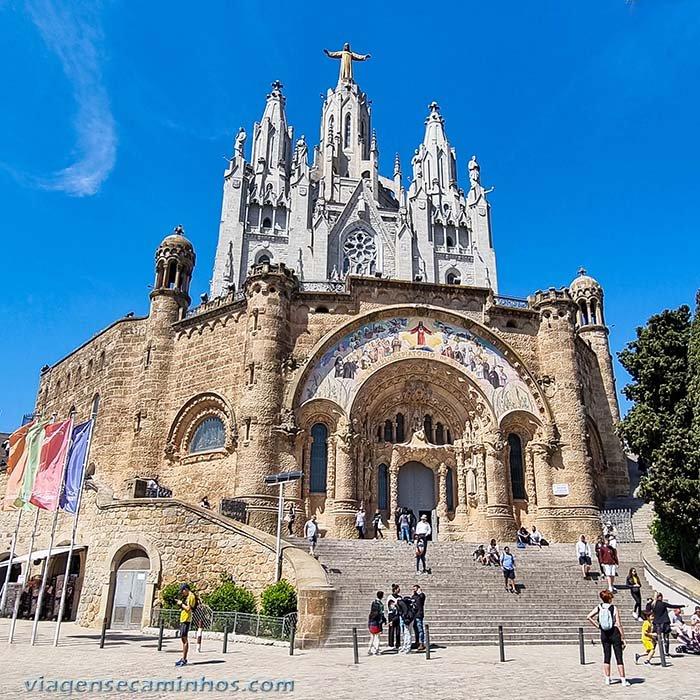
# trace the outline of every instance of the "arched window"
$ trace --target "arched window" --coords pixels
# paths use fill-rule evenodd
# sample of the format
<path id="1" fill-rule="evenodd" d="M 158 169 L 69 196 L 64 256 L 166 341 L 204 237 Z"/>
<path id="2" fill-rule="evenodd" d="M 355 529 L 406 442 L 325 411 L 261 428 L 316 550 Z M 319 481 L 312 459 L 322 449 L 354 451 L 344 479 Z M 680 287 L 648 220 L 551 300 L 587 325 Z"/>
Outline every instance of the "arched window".
<path id="1" fill-rule="evenodd" d="M 448 428 L 446 431 L 446 443 L 449 444 L 453 444 L 453 442 L 450 430 Z"/>
<path id="2" fill-rule="evenodd" d="M 381 425 L 377 426 L 377 439 L 380 443 L 382 441 L 383 433 L 383 427 L 384 426 Z"/>
<path id="3" fill-rule="evenodd" d="M 393 442 L 393 424 L 391 420 L 387 419 L 384 425 L 384 442 Z"/>
<path id="4" fill-rule="evenodd" d="M 513 498 L 517 500 L 525 500 L 526 498 L 524 469 L 522 443 L 521 439 L 517 434 L 511 433 L 508 436 L 509 455 L 512 492 Z"/>
<path id="5" fill-rule="evenodd" d="M 351 117 L 348 113 L 345 118 L 344 139 L 344 147 L 347 148 L 350 146 L 351 138 Z"/>
<path id="6" fill-rule="evenodd" d="M 404 416 L 402 413 L 398 413 L 396 417 L 396 442 L 401 443 L 405 441 L 405 425 Z"/>
<path id="7" fill-rule="evenodd" d="M 263 253 L 257 257 L 257 264 L 270 264 L 271 260 L 270 256 L 267 254 Z"/>
<path id="8" fill-rule="evenodd" d="M 378 469 L 378 495 L 377 506 L 379 510 L 386 510 L 388 507 L 388 468 L 386 464 L 381 464 Z"/>
<path id="9" fill-rule="evenodd" d="M 436 426 L 435 437 L 435 444 L 439 445 L 443 445 L 445 441 L 444 428 L 442 423 L 438 422 Z"/>
<path id="10" fill-rule="evenodd" d="M 328 128 L 329 134 L 332 138 L 334 130 L 334 115 L 331 114 L 329 118 L 328 124 Z"/>
<path id="11" fill-rule="evenodd" d="M 176 276 L 177 272 L 177 264 L 175 260 L 172 260 L 168 266 L 168 270 L 166 286 L 172 289 L 175 285 Z"/>
<path id="12" fill-rule="evenodd" d="M 225 427 L 223 421 L 218 417 L 214 416 L 210 416 L 201 421 L 195 430 L 189 444 L 188 452 L 192 454 L 210 451 L 223 448 L 225 444 Z"/>
<path id="13" fill-rule="evenodd" d="M 446 280 L 447 284 L 457 285 L 461 284 L 461 278 L 459 274 L 456 270 L 450 270 L 446 275 Z"/>
<path id="14" fill-rule="evenodd" d="M 580 324 L 582 326 L 588 325 L 589 322 L 588 317 L 588 313 L 585 301 L 582 300 L 579 302 L 580 316 L 581 321 Z"/>
<path id="15" fill-rule="evenodd" d="M 262 225 L 262 229 L 268 229 L 268 230 L 272 228 L 272 223 L 270 217 L 265 217 L 263 220 Z"/>
<path id="16" fill-rule="evenodd" d="M 454 511 L 454 473 L 452 468 L 447 468 L 446 473 L 446 505 L 448 511 Z"/>
<path id="17" fill-rule="evenodd" d="M 597 303 L 596 299 L 591 299 L 590 304 L 590 322 L 595 325 L 599 322 L 597 319 L 598 314 L 597 311 Z"/>
<path id="18" fill-rule="evenodd" d="M 451 237 L 453 236 L 448 235 L 446 238 L 446 244 L 448 248 L 453 248 L 454 246 L 454 239 Z"/>
<path id="19" fill-rule="evenodd" d="M 426 440 L 431 443 L 433 439 L 432 432 L 432 417 L 429 415 L 425 415 L 423 424 Z"/>
<path id="20" fill-rule="evenodd" d="M 310 460 L 310 493 L 326 493 L 327 487 L 327 447 L 328 429 L 324 424 L 316 423 L 311 430 L 312 442 Z"/>
<path id="21" fill-rule="evenodd" d="M 99 410 L 100 402 L 100 397 L 99 393 L 94 395 L 92 402 L 91 409 L 91 417 L 94 418 L 96 417 Z"/>

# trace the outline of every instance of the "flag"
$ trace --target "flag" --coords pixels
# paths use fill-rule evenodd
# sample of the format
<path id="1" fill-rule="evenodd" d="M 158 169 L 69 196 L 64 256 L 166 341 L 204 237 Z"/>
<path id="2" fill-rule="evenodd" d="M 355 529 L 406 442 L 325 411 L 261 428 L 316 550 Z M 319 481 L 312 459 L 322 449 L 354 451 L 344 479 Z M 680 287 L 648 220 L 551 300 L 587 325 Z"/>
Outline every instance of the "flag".
<path id="1" fill-rule="evenodd" d="M 70 443 L 72 421 L 71 419 L 46 426 L 44 440 L 41 448 L 40 457 L 29 501 L 33 505 L 46 510 L 53 511 L 57 509 L 69 445 Z"/>
<path id="2" fill-rule="evenodd" d="M 2 510 L 15 510 L 14 503 L 18 495 L 23 479 L 27 456 L 26 445 L 27 435 L 34 424 L 29 423 L 16 430 L 9 438 L 9 454 L 7 462 L 7 470 L 8 478 L 5 496 L 2 503 Z"/>
<path id="3" fill-rule="evenodd" d="M 33 425 L 27 433 L 25 445 L 25 455 L 23 459 L 23 464 L 18 464 L 8 480 L 8 491 L 6 499 L 14 495 L 13 507 L 32 511 L 33 507 L 28 503 L 34 481 L 34 477 L 38 466 L 41 447 L 47 422 L 45 421 Z M 17 486 L 12 494 L 10 492 L 10 481 L 16 477 Z"/>
<path id="4" fill-rule="evenodd" d="M 60 500 L 60 507 L 68 513 L 75 514 L 77 509 L 78 498 L 83 480 L 83 476 L 87 460 L 93 420 L 91 420 L 73 428 L 71 443 L 65 475 L 65 484 Z"/>

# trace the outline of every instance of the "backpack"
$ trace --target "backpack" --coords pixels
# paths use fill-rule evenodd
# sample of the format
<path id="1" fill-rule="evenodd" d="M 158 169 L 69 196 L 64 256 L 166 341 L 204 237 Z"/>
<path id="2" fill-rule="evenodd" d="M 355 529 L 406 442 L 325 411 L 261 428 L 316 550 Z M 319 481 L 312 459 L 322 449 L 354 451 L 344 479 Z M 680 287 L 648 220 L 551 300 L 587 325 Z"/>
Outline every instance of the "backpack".
<path id="1" fill-rule="evenodd" d="M 407 625 L 411 624 L 417 615 L 417 609 L 414 600 L 410 597 L 406 596 L 397 600 L 397 605 L 401 619 Z"/>
<path id="2" fill-rule="evenodd" d="M 601 630 L 605 631 L 609 631 L 613 629 L 615 625 L 615 609 L 613 604 L 605 608 L 602 603 L 599 607 L 598 619 Z"/>

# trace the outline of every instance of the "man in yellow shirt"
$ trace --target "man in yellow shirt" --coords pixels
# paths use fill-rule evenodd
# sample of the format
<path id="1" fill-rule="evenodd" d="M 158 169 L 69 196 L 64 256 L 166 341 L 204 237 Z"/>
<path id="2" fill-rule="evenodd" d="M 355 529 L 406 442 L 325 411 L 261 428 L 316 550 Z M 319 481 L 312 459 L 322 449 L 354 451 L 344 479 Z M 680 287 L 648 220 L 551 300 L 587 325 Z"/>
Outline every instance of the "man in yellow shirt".
<path id="1" fill-rule="evenodd" d="M 645 665 L 652 665 L 651 660 L 654 654 L 658 636 L 653 630 L 653 613 L 641 613 L 645 617 L 641 630 L 641 640 L 645 650 L 645 654 L 639 654 L 635 653 L 635 663 L 638 663 L 639 659 L 643 657 L 646 657 L 643 663 Z"/>
<path id="2" fill-rule="evenodd" d="M 188 584 L 184 583 L 179 590 L 183 599 L 176 601 L 181 608 L 179 632 L 182 641 L 183 649 L 182 658 L 174 664 L 179 667 L 187 665 L 187 658 L 189 646 L 188 639 L 189 630 L 192 619 L 192 614 L 196 605 L 196 596 L 191 590 Z"/>

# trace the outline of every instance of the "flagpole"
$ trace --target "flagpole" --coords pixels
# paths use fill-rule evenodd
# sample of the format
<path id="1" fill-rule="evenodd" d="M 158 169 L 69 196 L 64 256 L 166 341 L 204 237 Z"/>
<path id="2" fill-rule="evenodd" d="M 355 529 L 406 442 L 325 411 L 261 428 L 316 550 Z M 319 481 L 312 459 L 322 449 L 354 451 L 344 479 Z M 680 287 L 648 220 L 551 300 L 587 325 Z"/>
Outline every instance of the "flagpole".
<path id="1" fill-rule="evenodd" d="M 30 575 L 32 563 L 32 555 L 34 548 L 35 539 L 39 516 L 39 509 L 36 507 L 34 520 L 31 534 L 27 561 L 27 565 L 21 593 L 16 597 L 15 602 L 8 640 L 9 645 L 13 643 L 14 635 L 21 597 L 21 594 L 30 579 Z"/>
<path id="2" fill-rule="evenodd" d="M 32 629 L 30 645 L 34 646 L 36 641 L 39 619 L 43 602 L 44 592 L 48 576 L 51 554 L 53 546 L 59 511 L 59 504 L 60 496 L 63 486 L 68 459 L 69 449 L 66 452 L 57 494 L 56 508 L 54 514 L 50 536 L 49 545 L 45 561 L 41 584 L 38 597 Z M 71 439 L 74 420 L 72 413 L 68 430 L 68 441 Z"/>
<path id="3" fill-rule="evenodd" d="M 94 410 L 91 417 L 91 422 L 81 478 L 77 498 L 73 524 L 64 577 L 54 638 L 54 647 L 58 646 L 61 625 L 65 606 L 71 563 L 77 532 L 78 520 L 81 506 L 85 477 L 88 466 L 96 415 Z"/>
<path id="4" fill-rule="evenodd" d="M 7 572 L 2 592 L 0 596 L 0 616 L 4 616 L 5 608 L 10 581 L 14 557 L 15 557 L 16 547 L 21 521 L 22 509 L 18 509 L 16 524 L 11 544 L 9 560 L 7 566 Z"/>

